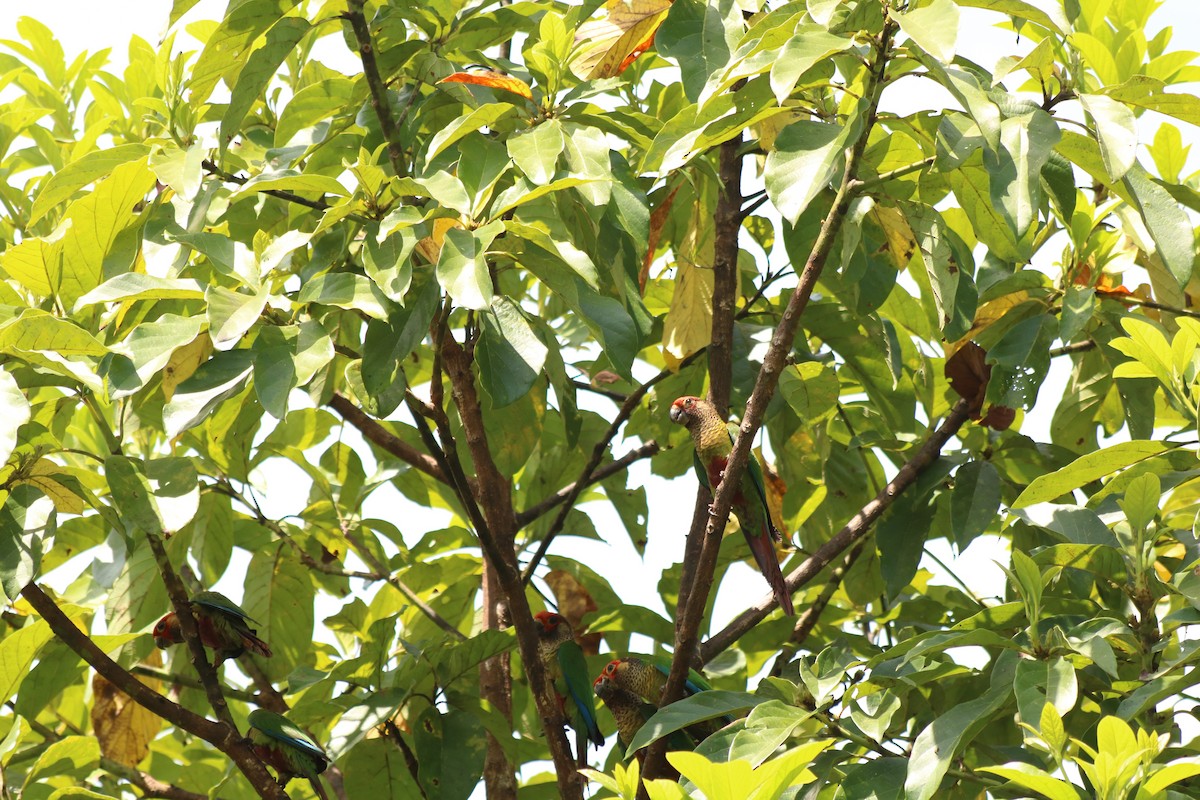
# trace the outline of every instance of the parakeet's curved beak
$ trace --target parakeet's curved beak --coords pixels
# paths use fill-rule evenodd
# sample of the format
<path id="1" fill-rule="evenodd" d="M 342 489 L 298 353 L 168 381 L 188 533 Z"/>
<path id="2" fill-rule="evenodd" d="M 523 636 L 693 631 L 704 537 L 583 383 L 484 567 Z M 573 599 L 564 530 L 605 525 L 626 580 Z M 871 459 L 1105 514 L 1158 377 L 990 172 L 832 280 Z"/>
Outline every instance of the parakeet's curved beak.
<path id="1" fill-rule="evenodd" d="M 686 425 L 688 416 L 681 405 L 673 403 L 669 411 L 669 417 L 674 423 Z"/>

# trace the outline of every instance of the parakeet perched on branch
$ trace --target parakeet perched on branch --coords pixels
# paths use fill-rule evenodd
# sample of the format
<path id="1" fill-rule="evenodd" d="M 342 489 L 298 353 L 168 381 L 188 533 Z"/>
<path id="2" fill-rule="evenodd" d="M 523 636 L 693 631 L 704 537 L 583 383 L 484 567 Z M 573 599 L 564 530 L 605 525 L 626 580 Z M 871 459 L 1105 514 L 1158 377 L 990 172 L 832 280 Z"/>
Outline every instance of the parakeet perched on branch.
<path id="1" fill-rule="evenodd" d="M 325 771 L 330 761 L 328 755 L 302 730 L 283 715 L 263 709 L 257 709 L 248 716 L 249 727 L 248 735 L 255 753 L 265 763 L 276 771 L 278 784 L 285 787 L 293 777 L 302 777 L 309 780 L 318 796 L 325 800 L 329 800 L 318 776 Z"/>
<path id="2" fill-rule="evenodd" d="M 202 644 L 214 651 L 214 667 L 219 666 L 226 658 L 236 658 L 247 650 L 264 657 L 270 657 L 272 653 L 268 645 L 256 636 L 256 631 L 247 624 L 252 620 L 243 609 L 220 593 L 204 590 L 190 600 Z M 153 631 L 153 637 L 157 646 L 164 649 L 184 641 L 180 622 L 175 612 L 168 612 L 156 625 Z"/>
<path id="3" fill-rule="evenodd" d="M 610 661 L 603 669 L 602 674 L 621 688 L 632 692 L 640 698 L 656 706 L 660 706 L 670 669 L 670 662 L 663 659 L 661 663 L 655 658 L 645 659 L 631 656 Z M 734 720 L 728 716 L 721 716 L 689 726 L 687 731 L 698 740 L 702 740 Z M 705 678 L 694 669 L 690 669 L 684 685 L 684 697 L 689 697 L 712 688 Z"/>
<path id="4" fill-rule="evenodd" d="M 594 698 L 590 688 L 586 660 L 580 647 L 575 641 L 571 626 L 562 615 L 542 610 L 534 616 L 538 626 L 539 652 L 548 676 L 552 680 L 566 719 L 576 734 L 576 748 L 578 761 L 584 764 L 587 740 L 598 746 L 603 746 L 604 738 L 597 725 Z"/>
<path id="5" fill-rule="evenodd" d="M 782 540 L 782 536 L 772 523 L 767 502 L 761 466 L 752 454 L 733 499 L 732 507 L 760 570 L 770 586 L 776 600 L 787 615 L 794 615 L 794 608 L 774 550 L 774 543 Z M 724 421 L 710 402 L 693 396 L 676 398 L 668 412 L 671 420 L 686 427 L 690 433 L 695 447 L 695 465 L 699 480 L 715 494 L 721 482 L 733 445 L 733 439 Z"/>
<path id="6" fill-rule="evenodd" d="M 657 712 L 657 707 L 644 701 L 632 692 L 619 686 L 602 673 L 593 683 L 593 691 L 601 699 L 612 715 L 617 727 L 618 736 L 623 746 L 627 749 L 640 729 Z M 695 743 L 682 731 L 675 731 L 668 738 L 668 748 L 673 751 L 694 749 Z M 644 756 L 640 750 L 637 754 L 639 760 Z"/>

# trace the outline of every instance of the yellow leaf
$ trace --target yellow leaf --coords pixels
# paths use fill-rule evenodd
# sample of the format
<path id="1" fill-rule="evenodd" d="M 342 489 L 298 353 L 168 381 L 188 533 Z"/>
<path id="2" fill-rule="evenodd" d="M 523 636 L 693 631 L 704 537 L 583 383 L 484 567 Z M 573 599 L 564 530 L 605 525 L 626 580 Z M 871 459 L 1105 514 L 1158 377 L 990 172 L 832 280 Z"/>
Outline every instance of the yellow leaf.
<path id="1" fill-rule="evenodd" d="M 437 83 L 460 83 L 478 85 L 501 90 L 533 100 L 531 89 L 523 80 L 498 72 L 484 69 L 475 69 L 470 71 L 456 72 L 442 79 Z"/>
<path id="2" fill-rule="evenodd" d="M 437 264 L 439 260 L 442 246 L 447 230 L 463 227 L 459 221 L 448 217 L 433 219 L 431 235 L 418 241 L 416 249 L 429 264 Z"/>
<path id="3" fill-rule="evenodd" d="M 675 288 L 670 307 L 664 320 L 663 339 L 663 353 L 666 363 L 672 370 L 677 369 L 682 360 L 709 343 L 711 339 L 712 305 L 714 279 L 713 270 L 686 263 L 678 266 Z"/>
<path id="4" fill-rule="evenodd" d="M 213 351 L 212 343 L 207 333 L 202 333 L 190 343 L 179 348 L 174 351 L 162 373 L 162 384 L 165 401 L 170 401 L 177 386 L 193 374 L 199 366 L 207 360 Z"/>
<path id="5" fill-rule="evenodd" d="M 1008 311 L 1023 303 L 1030 298 L 1029 291 L 1022 290 L 1004 295 L 988 302 L 978 308 L 972 326 L 965 336 L 955 342 L 947 343 L 945 349 L 947 360 L 961 347 L 1004 316 Z"/>
<path id="6" fill-rule="evenodd" d="M 907 265 L 918 245 L 912 230 L 902 212 L 897 209 L 876 204 L 868 214 L 879 226 L 884 233 L 888 252 L 898 270 Z"/>
<path id="7" fill-rule="evenodd" d="M 671 0 L 606 0 L 604 17 L 587 21 L 576 30 L 575 43 L 581 46 L 571 64 L 572 71 L 581 78 L 588 80 L 616 76 L 653 43 L 654 35 L 669 11 Z"/>
<path id="8" fill-rule="evenodd" d="M 134 767 L 148 755 L 150 744 L 162 728 L 163 719 L 136 703 L 127 695 L 97 673 L 93 678 L 93 702 L 91 717 L 94 732 L 104 756 L 127 766 Z M 159 651 L 153 650 L 146 660 L 152 666 L 161 666 L 162 660 Z M 157 692 L 159 681 L 142 677 L 143 682 Z"/>

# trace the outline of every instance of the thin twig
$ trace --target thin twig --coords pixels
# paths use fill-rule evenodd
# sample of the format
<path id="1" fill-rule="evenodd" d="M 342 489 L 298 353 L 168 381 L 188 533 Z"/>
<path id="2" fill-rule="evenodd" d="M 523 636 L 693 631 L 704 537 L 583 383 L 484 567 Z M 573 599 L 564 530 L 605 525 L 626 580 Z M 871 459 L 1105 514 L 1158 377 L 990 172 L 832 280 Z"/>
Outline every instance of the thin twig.
<path id="1" fill-rule="evenodd" d="M 356 40 L 365 78 L 371 97 L 371 104 L 387 143 L 389 160 L 397 177 L 407 174 L 403 159 L 403 144 L 400 140 L 388 100 L 386 83 L 380 72 L 375 56 L 370 30 L 365 15 L 365 0 L 350 0 L 349 5 L 350 10 L 344 16 L 349 22 Z"/>
<path id="2" fill-rule="evenodd" d="M 322 200 L 311 200 L 286 190 L 267 189 L 259 190 L 261 194 L 265 194 L 287 202 L 320 211 L 328 210 L 332 205 Z M 204 159 L 201 164 L 205 172 L 218 178 L 222 181 L 239 185 L 244 185 L 249 182 L 248 178 L 223 170 L 210 160 Z"/>

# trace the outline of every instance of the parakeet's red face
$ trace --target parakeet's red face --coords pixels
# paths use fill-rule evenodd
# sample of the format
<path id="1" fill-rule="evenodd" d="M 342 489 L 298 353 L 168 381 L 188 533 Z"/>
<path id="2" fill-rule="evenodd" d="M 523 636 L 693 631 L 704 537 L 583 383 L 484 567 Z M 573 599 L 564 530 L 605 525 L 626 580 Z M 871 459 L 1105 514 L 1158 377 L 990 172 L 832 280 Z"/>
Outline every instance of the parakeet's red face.
<path id="1" fill-rule="evenodd" d="M 687 426 L 693 418 L 693 413 L 699 398 L 692 396 L 684 396 L 677 399 L 673 402 L 669 411 L 669 417 L 675 423 Z"/>
<path id="2" fill-rule="evenodd" d="M 165 649 L 178 642 L 177 634 L 178 624 L 175 613 L 171 612 L 162 617 L 155 626 L 152 633 L 156 646 L 161 649 Z"/>
<path id="3" fill-rule="evenodd" d="M 615 679 L 622 662 L 618 659 L 615 659 L 606 664 L 602 671 L 601 676 L 602 678 Z"/>
<path id="4" fill-rule="evenodd" d="M 553 631 L 566 621 L 562 616 L 556 613 L 547 611 L 541 611 L 534 615 L 535 619 L 541 624 L 544 631 L 548 632 Z"/>

